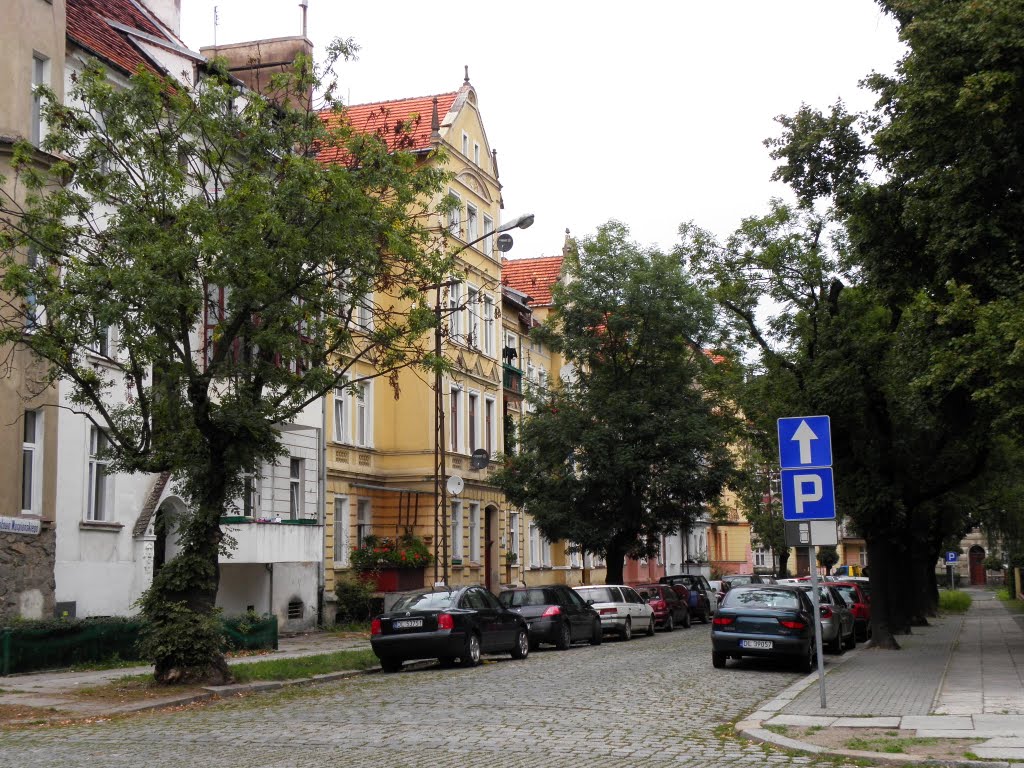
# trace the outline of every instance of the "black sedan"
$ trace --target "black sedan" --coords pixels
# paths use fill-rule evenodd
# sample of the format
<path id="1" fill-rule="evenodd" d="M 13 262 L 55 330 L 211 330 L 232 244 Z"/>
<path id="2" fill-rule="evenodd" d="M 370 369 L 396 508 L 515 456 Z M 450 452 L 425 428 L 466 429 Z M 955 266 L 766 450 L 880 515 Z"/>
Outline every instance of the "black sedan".
<path id="1" fill-rule="evenodd" d="M 810 672 L 816 659 L 815 634 L 817 624 L 810 599 L 799 587 L 788 585 L 755 585 L 735 586 L 726 594 L 712 623 L 712 663 L 715 668 L 725 668 L 727 658 L 738 659 L 745 656 L 768 658 L 779 658 L 790 661 L 801 671 Z"/>
<path id="2" fill-rule="evenodd" d="M 560 650 L 568 649 L 572 643 L 586 640 L 592 645 L 599 645 L 603 638 L 601 619 L 596 610 L 585 602 L 576 591 L 563 584 L 553 584 L 533 587 L 514 588 L 503 591 L 498 598 L 502 605 L 518 613 L 527 621 L 531 648 L 535 648 L 541 643 L 553 644 Z"/>
<path id="3" fill-rule="evenodd" d="M 371 645 L 385 672 L 397 672 L 406 660 L 436 658 L 445 666 L 452 666 L 457 658 L 463 667 L 471 667 L 479 664 L 482 653 L 510 653 L 514 659 L 526 659 L 530 648 L 527 624 L 521 616 L 503 607 L 489 591 L 479 585 L 415 591 L 402 596 L 388 612 L 373 619 L 371 625 Z"/>

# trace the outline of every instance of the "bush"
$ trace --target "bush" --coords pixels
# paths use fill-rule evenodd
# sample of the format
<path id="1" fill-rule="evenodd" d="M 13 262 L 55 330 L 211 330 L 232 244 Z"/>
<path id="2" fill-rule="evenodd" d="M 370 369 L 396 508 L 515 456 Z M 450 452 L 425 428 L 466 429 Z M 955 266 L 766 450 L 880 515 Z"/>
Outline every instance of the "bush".
<path id="1" fill-rule="evenodd" d="M 352 575 L 345 575 L 338 580 L 335 589 L 335 593 L 337 597 L 337 610 L 335 622 L 339 623 L 352 622 L 365 622 L 370 618 L 373 611 L 374 587 L 371 583 L 365 582 Z"/>
<path id="2" fill-rule="evenodd" d="M 983 564 L 984 568 L 989 571 L 1001 571 L 1004 567 L 1004 565 L 1001 558 L 995 555 L 989 555 L 984 559 Z"/>
<path id="3" fill-rule="evenodd" d="M 968 594 L 958 591 L 942 590 L 940 593 L 939 606 L 942 611 L 954 613 L 964 613 L 969 609 L 972 603 L 972 599 Z"/>
<path id="4" fill-rule="evenodd" d="M 351 556 L 352 567 L 357 570 L 368 571 L 384 568 L 414 568 L 425 567 L 433 562 L 431 552 L 422 539 L 411 534 L 406 534 L 397 538 L 379 537 L 371 535 L 366 537 L 362 546 L 354 549 Z"/>

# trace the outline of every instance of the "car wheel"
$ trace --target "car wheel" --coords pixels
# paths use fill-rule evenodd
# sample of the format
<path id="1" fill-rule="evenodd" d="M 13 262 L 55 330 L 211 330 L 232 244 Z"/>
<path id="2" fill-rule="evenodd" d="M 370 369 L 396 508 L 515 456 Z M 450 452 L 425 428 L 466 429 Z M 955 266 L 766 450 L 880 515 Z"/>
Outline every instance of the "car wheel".
<path id="1" fill-rule="evenodd" d="M 712 663 L 714 668 L 719 669 L 725 668 L 726 664 L 726 659 L 727 657 L 725 653 L 716 652 L 712 652 Z"/>
<path id="2" fill-rule="evenodd" d="M 827 644 L 827 652 L 833 654 L 842 654 L 844 650 L 841 636 L 837 633 L 836 637 Z"/>
<path id="3" fill-rule="evenodd" d="M 847 638 L 844 641 L 845 648 L 849 650 L 855 648 L 857 643 L 856 637 L 855 630 L 851 629 L 851 631 Z"/>
<path id="4" fill-rule="evenodd" d="M 631 620 L 628 616 L 623 627 L 620 631 L 620 638 L 624 641 L 629 641 L 632 637 L 632 633 Z"/>
<path id="5" fill-rule="evenodd" d="M 511 652 L 512 659 L 525 659 L 529 655 L 530 645 L 528 634 L 526 630 L 519 630 L 517 636 L 515 645 Z"/>
<path id="6" fill-rule="evenodd" d="M 480 640 L 477 634 L 470 632 L 467 636 L 464 649 L 460 659 L 462 667 L 473 667 L 479 664 L 480 660 Z"/>
<path id="7" fill-rule="evenodd" d="M 671 632 L 675 630 L 674 618 L 670 611 L 663 628 L 666 632 Z"/>
<path id="8" fill-rule="evenodd" d="M 682 624 L 682 626 L 685 630 L 691 627 L 691 617 L 688 608 L 684 613 Z"/>
<path id="9" fill-rule="evenodd" d="M 815 644 L 813 640 L 808 645 L 808 650 L 807 654 L 799 659 L 796 663 L 797 671 L 804 673 L 809 673 L 814 669 L 816 659 Z"/>
<path id="10" fill-rule="evenodd" d="M 559 628 L 555 644 L 556 648 L 560 650 L 568 650 L 571 644 L 571 629 L 568 622 L 563 622 Z"/>
<path id="11" fill-rule="evenodd" d="M 655 624 L 653 616 L 652 616 L 649 621 L 648 627 L 646 632 L 647 636 L 655 636 Z"/>
<path id="12" fill-rule="evenodd" d="M 386 657 L 380 659 L 381 668 L 386 673 L 393 673 L 398 672 L 401 668 L 404 660 Z"/>
<path id="13" fill-rule="evenodd" d="M 600 619 L 596 619 L 593 626 L 592 635 L 590 639 L 590 645 L 594 646 L 601 645 L 603 638 L 603 631 Z"/>
<path id="14" fill-rule="evenodd" d="M 705 607 L 702 612 L 701 617 L 701 621 L 704 625 L 709 623 L 709 608 Z"/>

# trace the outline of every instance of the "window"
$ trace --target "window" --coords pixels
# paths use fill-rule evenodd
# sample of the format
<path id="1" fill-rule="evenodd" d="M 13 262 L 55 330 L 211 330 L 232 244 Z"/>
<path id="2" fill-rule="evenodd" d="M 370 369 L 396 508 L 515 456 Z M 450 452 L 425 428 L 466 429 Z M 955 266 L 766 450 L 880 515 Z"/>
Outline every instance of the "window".
<path id="1" fill-rule="evenodd" d="M 462 134 L 462 154 L 468 158 L 470 154 L 469 151 L 470 140 L 468 135 L 465 131 Z"/>
<path id="2" fill-rule="evenodd" d="M 304 497 L 303 490 L 303 482 L 304 460 L 296 458 L 290 458 L 289 493 L 289 510 L 291 519 L 299 519 L 303 517 Z"/>
<path id="3" fill-rule="evenodd" d="M 448 226 L 450 234 L 456 237 L 461 237 L 461 198 L 454 190 L 449 189 L 449 197 L 454 198 L 454 204 L 452 209 L 448 215 Z"/>
<path id="4" fill-rule="evenodd" d="M 468 413 L 467 422 L 469 437 L 469 452 L 471 453 L 477 449 L 477 434 L 478 404 L 479 396 L 475 393 L 469 393 L 468 398 Z"/>
<path id="5" fill-rule="evenodd" d="M 858 556 L 859 564 L 860 566 L 865 567 L 868 565 L 867 554 L 866 550 L 861 549 Z"/>
<path id="6" fill-rule="evenodd" d="M 479 143 L 473 142 L 473 163 L 479 167 L 480 163 L 480 147 Z"/>
<path id="7" fill-rule="evenodd" d="M 473 287 L 469 287 L 467 292 L 466 313 L 467 317 L 466 340 L 466 345 L 476 348 L 480 348 L 480 319 L 479 315 L 480 305 L 480 298 L 479 291 Z"/>
<path id="8" fill-rule="evenodd" d="M 476 207 L 471 205 L 467 205 L 467 233 L 466 238 L 467 242 L 473 242 L 479 237 L 478 224 L 478 211 Z"/>
<path id="9" fill-rule="evenodd" d="M 344 386 L 335 389 L 334 394 L 333 406 L 334 422 L 334 441 L 341 443 L 348 443 L 351 439 L 350 434 L 351 430 L 350 419 L 351 398 L 348 390 Z"/>
<path id="10" fill-rule="evenodd" d="M 541 534 L 538 527 L 531 522 L 529 529 L 530 566 L 534 568 L 551 567 L 550 550 L 550 544 Z"/>
<path id="11" fill-rule="evenodd" d="M 354 308 L 353 317 L 355 326 L 362 330 L 371 330 L 373 325 L 373 313 L 372 300 L 368 297 L 362 297 Z"/>
<path id="12" fill-rule="evenodd" d="M 334 561 L 344 567 L 350 566 L 351 537 L 348 498 L 344 496 L 336 496 L 334 500 Z"/>
<path id="13" fill-rule="evenodd" d="M 355 442 L 358 447 L 373 447 L 372 401 L 372 392 L 370 388 L 370 382 L 365 381 L 355 385 Z"/>
<path id="14" fill-rule="evenodd" d="M 25 323 L 27 328 L 33 329 L 39 326 L 42 316 L 42 307 L 39 306 L 36 296 L 33 291 L 25 295 Z M 38 252 L 34 245 L 30 245 L 27 250 L 26 257 L 26 264 L 33 274 L 39 265 Z"/>
<path id="15" fill-rule="evenodd" d="M 111 354 L 111 327 L 103 324 L 98 320 L 94 319 L 93 324 L 95 337 L 91 349 L 97 356 L 109 358 Z"/>
<path id="16" fill-rule="evenodd" d="M 24 415 L 22 457 L 22 491 L 21 510 L 22 514 L 41 514 L 42 450 L 42 412 L 29 409 Z"/>
<path id="17" fill-rule="evenodd" d="M 460 430 L 461 426 L 460 422 L 461 400 L 461 391 L 458 387 L 452 386 L 450 393 L 450 450 L 454 452 L 460 452 L 462 448 L 462 443 L 460 437 Z"/>
<path id="18" fill-rule="evenodd" d="M 453 500 L 451 504 L 450 539 L 450 555 L 453 560 L 461 560 L 463 556 L 463 523 L 462 516 L 463 514 L 461 501 Z"/>
<path id="19" fill-rule="evenodd" d="M 493 357 L 495 352 L 494 337 L 495 339 L 495 314 L 494 299 L 490 296 L 483 297 L 483 308 L 482 313 L 483 317 L 482 338 L 480 346 L 487 355 Z"/>
<path id="20" fill-rule="evenodd" d="M 769 564 L 768 560 L 771 556 L 770 551 L 762 547 L 758 547 L 753 550 L 753 563 L 755 567 L 763 567 Z"/>
<path id="21" fill-rule="evenodd" d="M 366 539 L 371 533 L 371 503 L 369 499 L 358 499 L 357 506 L 356 547 L 362 547 L 365 543 Z"/>
<path id="22" fill-rule="evenodd" d="M 480 562 L 481 557 L 480 526 L 480 514 L 481 516 L 480 504 L 476 502 L 469 502 L 469 509 L 470 562 Z"/>
<path id="23" fill-rule="evenodd" d="M 485 255 L 493 258 L 493 240 L 494 222 L 492 218 L 485 214 L 483 217 L 483 232 L 487 236 L 482 245 L 482 249 Z"/>
<path id="24" fill-rule="evenodd" d="M 453 282 L 449 287 L 449 336 L 453 339 L 458 339 L 462 331 L 462 320 L 461 316 L 463 309 L 461 305 L 463 287 L 461 283 Z"/>
<path id="25" fill-rule="evenodd" d="M 49 58 L 34 52 L 32 62 L 31 83 L 32 87 L 31 96 L 31 108 L 30 141 L 37 146 L 41 143 L 45 133 L 42 112 L 42 97 L 38 87 L 46 85 L 47 76 L 49 72 Z"/>
<path id="26" fill-rule="evenodd" d="M 108 460 L 106 455 L 109 449 L 109 441 L 105 432 L 92 424 L 89 429 L 88 485 L 87 494 L 87 520 L 96 521 L 108 520 L 109 488 Z"/>
<path id="27" fill-rule="evenodd" d="M 515 512 L 509 512 L 508 534 L 509 538 L 507 548 L 508 560 L 515 563 L 519 562 L 519 553 L 520 549 L 519 542 L 519 513 Z"/>
<path id="28" fill-rule="evenodd" d="M 251 517 L 256 516 L 259 510 L 259 491 L 257 479 L 254 475 L 248 473 L 243 475 L 242 514 L 247 517 Z"/>
<path id="29" fill-rule="evenodd" d="M 484 403 L 484 447 L 489 456 L 493 456 L 495 452 L 496 440 L 496 434 L 495 430 L 496 424 L 495 420 L 496 404 L 494 399 L 489 398 L 485 398 Z"/>
<path id="30" fill-rule="evenodd" d="M 578 568 L 581 566 L 581 562 L 580 553 L 578 549 L 573 548 L 568 552 L 569 558 L 569 566 L 572 568 Z"/>
<path id="31" fill-rule="evenodd" d="M 224 288 L 213 285 L 207 285 L 206 300 L 204 307 L 204 351 L 207 367 L 212 363 L 216 346 L 214 341 L 215 329 L 226 317 L 226 297 Z"/>

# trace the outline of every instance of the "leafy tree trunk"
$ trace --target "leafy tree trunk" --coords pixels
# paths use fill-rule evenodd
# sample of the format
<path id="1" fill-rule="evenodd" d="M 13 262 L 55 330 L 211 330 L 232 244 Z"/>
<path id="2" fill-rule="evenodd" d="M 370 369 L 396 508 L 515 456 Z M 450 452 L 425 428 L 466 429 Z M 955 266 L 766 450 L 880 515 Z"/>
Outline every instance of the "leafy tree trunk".
<path id="1" fill-rule="evenodd" d="M 788 561 L 790 557 L 790 552 L 789 548 L 784 548 L 779 555 L 779 563 L 777 577 L 780 578 L 787 578 L 789 573 L 788 568 Z"/>
<path id="2" fill-rule="evenodd" d="M 928 616 L 935 614 L 930 612 L 929 594 L 933 591 L 934 579 L 934 560 L 931 556 L 931 549 L 925 533 L 911 538 L 909 564 L 911 571 L 909 584 L 910 588 L 908 598 L 910 602 L 909 621 L 912 626 L 928 626 Z"/>
<path id="3" fill-rule="evenodd" d="M 886 586 L 890 581 L 890 567 L 891 563 L 889 548 L 884 540 L 869 534 L 865 539 L 870 566 L 870 578 L 872 605 L 871 617 L 873 640 L 874 646 L 883 649 L 898 650 L 900 647 L 893 634 L 890 623 L 891 600 Z"/>
<path id="4" fill-rule="evenodd" d="M 621 532 L 614 534 L 608 545 L 605 556 L 606 564 L 606 584 L 622 584 L 624 576 L 624 562 L 631 537 Z"/>

